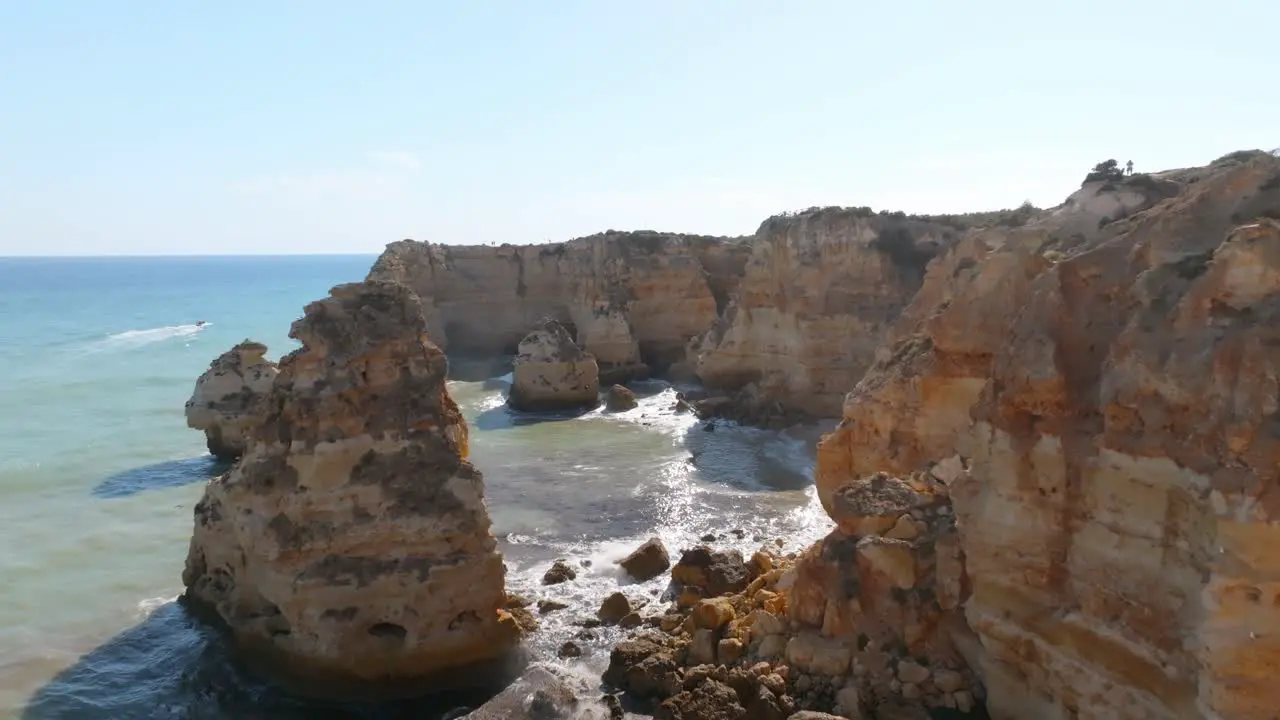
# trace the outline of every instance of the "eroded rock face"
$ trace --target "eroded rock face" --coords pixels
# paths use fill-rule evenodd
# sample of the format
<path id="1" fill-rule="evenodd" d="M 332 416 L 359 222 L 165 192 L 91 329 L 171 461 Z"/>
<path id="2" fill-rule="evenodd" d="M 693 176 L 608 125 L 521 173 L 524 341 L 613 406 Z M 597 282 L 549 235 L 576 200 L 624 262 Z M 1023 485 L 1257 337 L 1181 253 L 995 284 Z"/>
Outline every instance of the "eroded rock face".
<path id="1" fill-rule="evenodd" d="M 244 453 L 249 437 L 260 420 L 259 403 L 270 388 L 278 372 L 276 364 L 265 359 L 266 345 L 246 339 L 214 360 L 207 371 L 197 379 L 193 393 L 185 406 L 185 416 L 188 427 L 204 432 L 209 453 L 223 459 L 235 459 Z"/>
<path id="2" fill-rule="evenodd" d="M 531 411 L 588 408 L 598 406 L 600 389 L 598 365 L 594 356 L 583 351 L 559 322 L 549 318 L 544 320 L 520 342 L 515 360 L 512 385 L 507 403 L 514 409 Z"/>
<path id="3" fill-rule="evenodd" d="M 365 684 L 416 690 L 448 669 L 501 657 L 518 637 L 515 624 L 504 610 L 504 567 L 491 534 L 481 475 L 466 459 L 468 428 L 445 386 L 447 360 L 428 339 L 419 299 L 401 285 L 372 282 L 335 287 L 327 299 L 311 303 L 289 333 L 304 346 L 286 357 L 264 403 L 265 413 L 241 461 L 227 474 L 211 481 L 195 511 L 195 528 L 183 577 L 187 600 L 223 619 L 248 658 L 305 694 L 341 694 Z"/>
<path id="4" fill-rule="evenodd" d="M 565 242 L 531 246 L 451 246 L 405 241 L 390 244 L 371 270 L 368 278 L 404 282 L 416 291 L 426 303 L 430 334 L 451 352 L 492 355 L 513 350 L 533 325 L 546 316 L 571 325 L 585 350 L 595 356 L 603 373 L 647 363 L 660 369 L 684 359 L 684 348 L 689 339 L 710 327 L 736 287 L 749 246 L 735 239 L 688 235 L 610 232 Z M 611 382 L 625 382 L 627 373 L 609 375 Z"/>
<path id="5" fill-rule="evenodd" d="M 888 329 L 919 288 L 927 262 L 959 236 L 955 230 L 942 225 L 867 213 L 854 209 L 831 208 L 769 219 L 759 229 L 735 299 L 717 325 L 689 349 L 696 358 L 698 376 L 711 387 L 733 391 L 755 382 L 764 401 L 781 401 L 790 408 L 820 417 L 838 417 L 843 399 L 870 365 Z"/>
<path id="6" fill-rule="evenodd" d="M 947 487 L 958 518 L 961 557 L 973 590 L 963 609 L 981 644 L 970 663 L 983 674 L 991 717 L 1265 718 L 1280 704 L 1280 692 L 1269 669 L 1280 654 L 1280 616 L 1273 545 L 1280 539 L 1280 436 L 1272 428 L 1280 401 L 1280 222 L 1280 159 L 1259 153 L 1240 161 L 1164 175 L 1141 203 L 1128 196 L 1105 205 L 1131 214 L 1088 232 L 1078 216 L 1104 205 L 1093 195 L 1024 230 L 974 234 L 935 263 L 887 348 L 846 402 L 844 422 L 820 446 L 817 484 L 829 511 L 847 486 L 878 470 L 901 477 L 926 471 Z"/>
<path id="7" fill-rule="evenodd" d="M 778 583 L 786 588 L 787 612 L 801 630 L 786 645 L 786 657 L 793 667 L 821 675 L 841 675 L 841 664 L 855 668 L 854 681 L 845 685 L 875 708 L 901 702 L 919 708 L 956 708 L 983 696 L 983 687 L 969 663 L 978 662 L 977 639 L 964 620 L 963 605 L 970 591 L 947 486 L 925 474 L 902 478 L 878 474 L 841 488 L 836 504 L 851 509 L 835 531 L 797 558 L 792 576 Z"/>

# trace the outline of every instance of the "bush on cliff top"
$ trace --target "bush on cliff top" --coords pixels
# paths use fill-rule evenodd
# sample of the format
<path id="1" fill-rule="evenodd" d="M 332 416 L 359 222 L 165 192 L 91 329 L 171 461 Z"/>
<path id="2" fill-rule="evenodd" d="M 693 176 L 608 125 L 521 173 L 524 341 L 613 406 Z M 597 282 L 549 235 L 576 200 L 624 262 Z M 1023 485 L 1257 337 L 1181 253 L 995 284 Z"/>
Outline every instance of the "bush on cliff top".
<path id="1" fill-rule="evenodd" d="M 902 211 L 882 210 L 878 212 L 869 207 L 842 207 L 838 206 L 814 207 L 798 211 L 786 211 L 770 217 L 762 225 L 762 229 L 797 218 L 815 218 L 828 215 L 840 214 L 853 218 L 867 219 L 877 217 L 892 220 L 909 220 L 943 225 L 959 231 L 991 227 L 1021 227 L 1043 211 L 1028 200 L 1017 208 L 954 214 L 909 214 Z"/>

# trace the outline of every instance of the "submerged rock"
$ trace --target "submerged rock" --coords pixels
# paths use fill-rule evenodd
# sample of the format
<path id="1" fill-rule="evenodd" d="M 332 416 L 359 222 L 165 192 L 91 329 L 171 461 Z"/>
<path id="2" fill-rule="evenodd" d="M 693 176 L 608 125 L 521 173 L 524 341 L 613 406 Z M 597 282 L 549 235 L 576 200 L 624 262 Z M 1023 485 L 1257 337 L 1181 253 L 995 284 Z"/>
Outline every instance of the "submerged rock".
<path id="1" fill-rule="evenodd" d="M 259 404 L 270 388 L 278 372 L 277 365 L 265 359 L 267 345 L 246 339 L 215 359 L 207 371 L 198 378 L 192 395 L 185 405 L 185 415 L 188 428 L 204 431 L 209 452 L 215 456 L 224 459 L 239 458 L 244 452 L 249 438 L 260 421 Z"/>
<path id="2" fill-rule="evenodd" d="M 612 715 L 604 703 L 588 698 L 588 690 L 580 679 L 571 677 L 561 669 L 546 665 L 536 665 L 531 667 L 519 678 L 499 694 L 459 720 L 604 720 Z"/>
<path id="3" fill-rule="evenodd" d="M 563 583 L 576 579 L 577 575 L 577 571 L 563 559 L 557 559 L 552 565 L 544 574 L 542 580 L 542 585 L 551 585 Z"/>
<path id="4" fill-rule="evenodd" d="M 505 609 L 504 566 L 490 529 L 481 474 L 467 461 L 468 427 L 446 388 L 447 360 L 425 335 L 425 324 L 417 298 L 401 285 L 375 282 L 335 286 L 329 298 L 309 304 L 289 333 L 304 346 L 281 360 L 280 372 L 264 402 L 264 421 L 251 437 L 245 456 L 229 473 L 211 481 L 195 510 L 195 527 L 183 577 L 188 602 L 225 622 L 249 661 L 304 694 L 343 695 L 375 688 L 383 692 L 418 692 L 437 681 L 453 687 L 486 674 L 448 676 L 444 671 L 503 659 L 518 637 L 518 627 Z"/>
<path id="5" fill-rule="evenodd" d="M 581 349 L 573 340 L 569 333 L 559 322 L 549 318 L 544 320 L 520 342 L 515 360 L 512 383 L 508 403 L 513 409 L 530 411 L 593 408 L 599 404 L 599 370 L 595 358 Z"/>

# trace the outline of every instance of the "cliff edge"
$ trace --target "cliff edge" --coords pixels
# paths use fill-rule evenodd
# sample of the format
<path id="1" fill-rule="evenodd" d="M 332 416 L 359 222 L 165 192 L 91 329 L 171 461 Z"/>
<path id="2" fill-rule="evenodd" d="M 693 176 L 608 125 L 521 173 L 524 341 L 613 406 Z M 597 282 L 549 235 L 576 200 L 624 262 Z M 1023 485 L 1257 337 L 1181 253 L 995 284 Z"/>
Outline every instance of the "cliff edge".
<path id="1" fill-rule="evenodd" d="M 919 473 L 948 490 L 957 520 L 965 582 L 972 584 L 963 611 L 981 643 L 971 662 L 984 678 L 991 717 L 1270 718 L 1280 701 L 1270 668 L 1280 652 L 1280 577 L 1268 549 L 1279 540 L 1280 437 L 1273 428 L 1280 400 L 1280 158 L 1250 152 L 1197 169 L 1160 174 L 1146 181 L 1083 188 L 1073 200 L 1025 229 L 972 234 L 929 267 L 925 282 L 872 368 L 845 401 L 843 423 L 820 443 L 816 483 L 825 507 L 844 528 L 859 514 L 840 498 L 879 471 L 903 477 Z"/>

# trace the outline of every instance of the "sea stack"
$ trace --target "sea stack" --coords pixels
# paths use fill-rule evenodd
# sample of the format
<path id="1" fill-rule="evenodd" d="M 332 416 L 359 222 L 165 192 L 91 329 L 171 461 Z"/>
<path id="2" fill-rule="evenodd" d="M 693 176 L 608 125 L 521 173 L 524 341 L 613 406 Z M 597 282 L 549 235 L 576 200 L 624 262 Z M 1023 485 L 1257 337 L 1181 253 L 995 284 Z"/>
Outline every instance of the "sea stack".
<path id="1" fill-rule="evenodd" d="M 244 457 L 229 473 L 211 481 L 195 510 L 195 526 L 183 578 L 187 599 L 194 607 L 211 611 L 228 626 L 247 660 L 301 693 L 329 696 L 366 692 L 420 692 L 439 680 L 455 687 L 460 681 L 447 671 L 503 659 L 519 638 L 515 623 L 504 610 L 504 566 L 490 529 L 481 474 L 467 461 L 468 427 L 445 386 L 448 364 L 444 354 L 428 340 L 420 299 L 403 285 L 373 281 L 335 287 L 328 298 L 309 304 L 289 333 L 304 346 L 284 358 Z"/>
<path id="2" fill-rule="evenodd" d="M 508 403 L 513 409 L 530 411 L 561 410 L 593 408 L 599 404 L 599 371 L 596 359 L 577 345 L 564 326 L 553 319 L 548 318 L 541 321 L 519 344 L 514 366 L 513 381 Z"/>
<path id="3" fill-rule="evenodd" d="M 277 365 L 263 357 L 268 349 L 264 344 L 246 339 L 215 359 L 207 371 L 197 379 L 193 393 L 185 406 L 185 415 L 188 427 L 205 432 L 208 452 L 221 459 L 235 459 L 243 454 L 258 417 L 258 404 L 270 388 L 278 372 Z"/>

